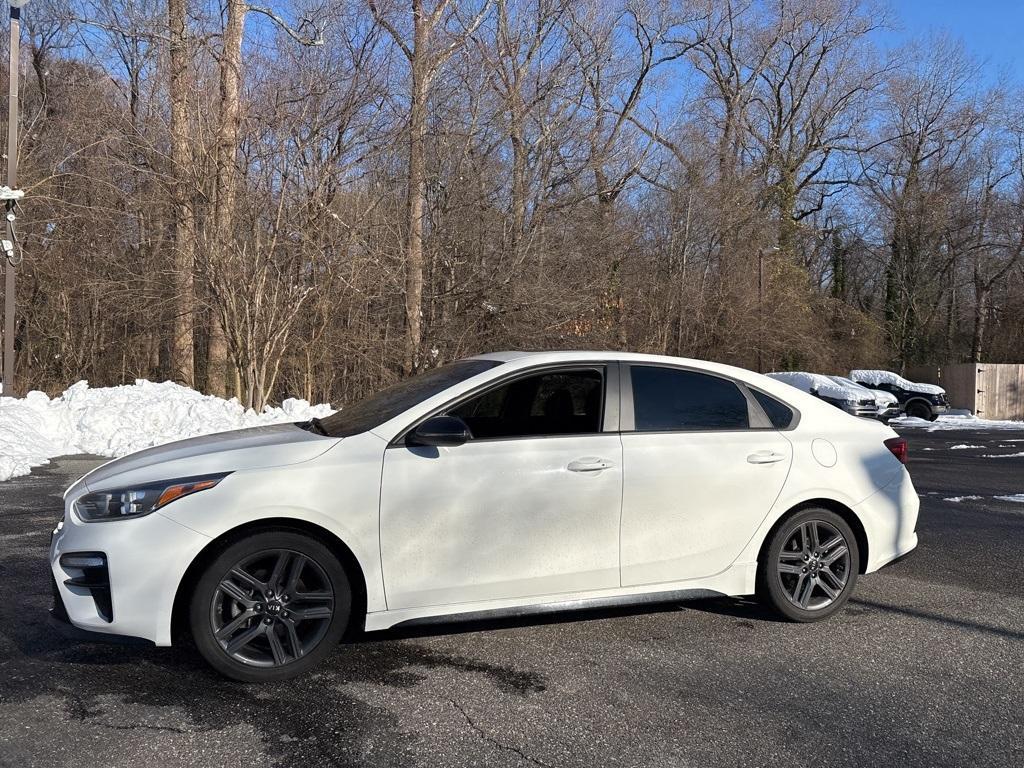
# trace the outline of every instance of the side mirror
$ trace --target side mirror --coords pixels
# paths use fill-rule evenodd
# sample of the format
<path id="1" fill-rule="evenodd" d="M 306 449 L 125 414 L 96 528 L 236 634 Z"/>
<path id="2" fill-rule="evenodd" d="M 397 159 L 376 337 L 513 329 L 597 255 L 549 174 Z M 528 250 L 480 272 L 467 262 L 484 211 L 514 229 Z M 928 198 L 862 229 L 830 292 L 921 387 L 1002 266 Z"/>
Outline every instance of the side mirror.
<path id="1" fill-rule="evenodd" d="M 435 416 L 423 422 L 408 434 L 406 441 L 408 445 L 417 446 L 457 446 L 463 444 L 472 438 L 471 430 L 461 418 L 450 416 Z"/>

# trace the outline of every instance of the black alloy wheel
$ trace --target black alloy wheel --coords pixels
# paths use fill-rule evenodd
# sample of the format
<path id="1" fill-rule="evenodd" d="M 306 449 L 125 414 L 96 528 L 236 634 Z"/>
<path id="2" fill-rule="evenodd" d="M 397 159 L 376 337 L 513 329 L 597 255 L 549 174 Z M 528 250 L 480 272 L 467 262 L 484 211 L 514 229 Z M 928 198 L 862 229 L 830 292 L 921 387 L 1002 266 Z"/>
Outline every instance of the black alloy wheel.
<path id="1" fill-rule="evenodd" d="M 350 584 L 338 559 L 322 543 L 301 533 L 289 531 L 268 531 L 247 536 L 225 549 L 205 570 L 196 587 L 190 611 L 190 624 L 198 650 L 210 664 L 230 678 L 250 682 L 284 679 L 300 674 L 328 655 L 340 639 L 348 623 L 351 600 Z"/>
<path id="2" fill-rule="evenodd" d="M 856 538 L 849 526 L 838 514 L 826 509 L 808 508 L 790 517 L 776 529 L 759 563 L 758 576 L 758 592 L 763 601 L 784 617 L 794 621 L 809 622 L 824 619 L 841 608 L 851 595 L 859 573 L 859 550 Z"/>

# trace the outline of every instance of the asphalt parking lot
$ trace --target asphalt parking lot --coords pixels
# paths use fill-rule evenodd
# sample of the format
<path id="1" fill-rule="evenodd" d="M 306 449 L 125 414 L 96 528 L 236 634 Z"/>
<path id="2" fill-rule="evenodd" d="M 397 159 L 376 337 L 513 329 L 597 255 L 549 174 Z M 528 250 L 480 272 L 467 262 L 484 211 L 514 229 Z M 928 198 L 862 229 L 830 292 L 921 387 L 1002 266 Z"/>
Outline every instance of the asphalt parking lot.
<path id="1" fill-rule="evenodd" d="M 65 640 L 50 627 L 46 547 L 65 486 L 96 463 L 92 458 L 67 458 L 0 487 L 0 766 L 247 765 L 492 766 L 1019 766 L 1024 761 L 1024 504 L 995 497 L 1024 494 L 1024 455 L 1024 432 L 908 431 L 912 475 L 923 500 L 916 554 L 861 581 L 847 610 L 821 625 L 779 623 L 747 600 L 720 600 L 429 628 L 372 635 L 340 647 L 329 663 L 310 676 L 284 684 L 247 686 L 218 679 L 187 649 L 142 649 Z"/>

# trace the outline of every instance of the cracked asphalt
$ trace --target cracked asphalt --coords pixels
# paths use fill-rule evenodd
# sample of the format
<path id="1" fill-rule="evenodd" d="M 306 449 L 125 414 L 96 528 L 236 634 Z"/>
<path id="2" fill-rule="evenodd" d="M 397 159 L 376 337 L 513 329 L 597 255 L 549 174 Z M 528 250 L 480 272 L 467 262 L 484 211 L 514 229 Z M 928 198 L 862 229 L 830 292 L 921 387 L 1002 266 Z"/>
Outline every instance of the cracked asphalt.
<path id="1" fill-rule="evenodd" d="M 341 646 L 327 664 L 307 677 L 281 684 L 248 686 L 220 680 L 188 648 L 149 649 L 68 641 L 49 626 L 46 548 L 65 487 L 97 462 L 89 457 L 67 457 L 0 488 L 0 766 L 32 766 L 612 766 L 1014 766 L 1024 764 L 1024 504 L 994 498 L 1024 493 L 1024 457 L 986 458 L 1024 452 L 1024 432 L 926 432 L 908 429 L 912 474 L 922 498 L 919 549 L 912 557 L 861 580 L 847 610 L 820 625 L 779 623 L 750 601 L 724 599 L 370 634 Z"/>

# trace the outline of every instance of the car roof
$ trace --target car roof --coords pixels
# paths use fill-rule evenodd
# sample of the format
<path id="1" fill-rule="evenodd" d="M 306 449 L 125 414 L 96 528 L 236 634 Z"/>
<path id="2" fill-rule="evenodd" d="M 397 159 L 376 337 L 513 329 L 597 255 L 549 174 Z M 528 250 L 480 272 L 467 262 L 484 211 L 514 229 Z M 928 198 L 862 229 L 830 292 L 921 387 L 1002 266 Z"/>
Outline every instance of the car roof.
<path id="1" fill-rule="evenodd" d="M 466 359 L 489 360 L 504 363 L 518 363 L 522 365 L 570 362 L 592 362 L 596 360 L 613 361 L 640 362 L 688 367 L 739 378 L 759 375 L 751 370 L 716 362 L 700 359 L 610 350 L 546 350 L 530 351 L 506 350 L 477 355 Z"/>
<path id="2" fill-rule="evenodd" d="M 597 361 L 618 361 L 682 367 L 732 378 L 763 389 L 777 397 L 782 396 L 790 389 L 790 384 L 781 384 L 783 390 L 778 390 L 776 381 L 748 369 L 707 360 L 652 354 L 607 350 L 571 350 L 525 351 L 507 350 L 478 355 L 467 359 L 486 360 L 507 364 L 517 368 L 524 368 L 528 366 L 579 362 L 590 363 Z"/>

